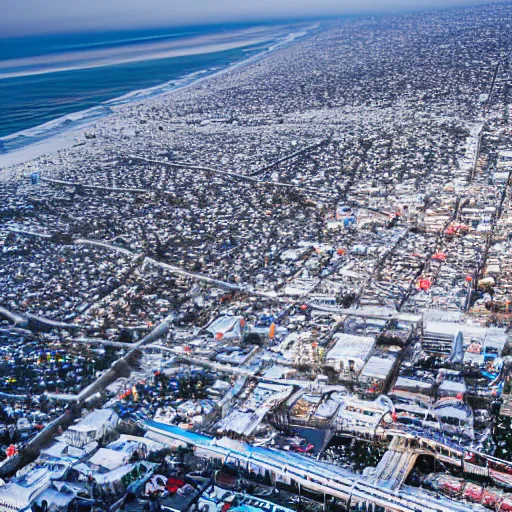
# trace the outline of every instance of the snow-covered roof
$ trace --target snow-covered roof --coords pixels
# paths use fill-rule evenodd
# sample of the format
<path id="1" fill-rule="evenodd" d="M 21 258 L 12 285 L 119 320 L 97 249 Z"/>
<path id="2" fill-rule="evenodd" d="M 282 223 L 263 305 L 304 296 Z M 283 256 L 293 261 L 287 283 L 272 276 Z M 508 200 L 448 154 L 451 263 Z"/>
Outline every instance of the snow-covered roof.
<path id="1" fill-rule="evenodd" d="M 126 462 L 127 453 L 123 451 L 119 451 L 106 448 L 100 448 L 88 461 L 90 465 L 97 466 L 107 469 L 109 471 L 121 466 Z"/>
<path id="2" fill-rule="evenodd" d="M 359 377 L 375 378 L 383 380 L 387 378 L 391 371 L 395 363 L 395 359 L 391 358 L 385 358 L 378 356 L 372 356 L 367 362 L 362 371 Z"/>
<path id="3" fill-rule="evenodd" d="M 274 379 L 280 379 L 290 371 L 290 369 L 284 366 L 280 365 L 274 365 L 269 369 L 265 372 L 264 377 Z"/>
<path id="4" fill-rule="evenodd" d="M 85 456 L 87 453 L 84 449 L 78 448 L 61 441 L 56 441 L 45 448 L 41 450 L 41 456 L 52 457 L 56 458 L 69 459 L 79 459 Z"/>
<path id="5" fill-rule="evenodd" d="M 149 439 L 145 437 L 135 436 L 133 435 L 121 434 L 116 442 L 127 442 L 129 441 L 138 442 L 146 446 L 149 452 L 157 452 L 165 449 L 165 445 L 159 442 Z"/>
<path id="6" fill-rule="evenodd" d="M 460 420 L 466 420 L 468 417 L 468 413 L 465 409 L 454 407 L 455 406 L 445 405 L 447 406 L 442 406 L 438 408 L 435 408 L 435 412 L 437 416 L 444 417 L 449 417 L 456 418 Z"/>
<path id="7" fill-rule="evenodd" d="M 241 336 L 241 330 L 240 323 L 243 317 L 239 316 L 221 316 L 213 321 L 205 330 L 215 335 L 218 333 L 224 335 L 227 333 L 233 334 Z"/>
<path id="8" fill-rule="evenodd" d="M 135 468 L 139 465 L 146 468 L 149 471 L 155 468 L 158 465 L 153 463 L 144 461 L 144 462 L 126 464 L 106 473 L 102 474 L 95 474 L 94 477 L 97 483 L 101 485 L 106 483 L 119 481 L 122 477 L 131 472 Z"/>
<path id="9" fill-rule="evenodd" d="M 44 467 L 39 467 L 32 470 L 22 477 L 14 481 L 8 483 L 0 488 L 0 506 L 5 505 L 17 507 L 16 509 L 20 510 L 24 508 L 50 485 L 52 472 Z"/>
<path id="10" fill-rule="evenodd" d="M 439 390 L 442 391 L 457 393 L 465 393 L 467 389 L 465 384 L 463 382 L 459 382 L 447 380 L 445 380 L 439 385 Z"/>
<path id="11" fill-rule="evenodd" d="M 415 379 L 402 376 L 399 376 L 395 383 L 394 388 L 407 389 L 413 389 L 417 388 L 424 389 L 428 389 L 432 388 L 433 384 L 432 382 L 427 381 L 419 379 Z"/>
<path id="12" fill-rule="evenodd" d="M 41 493 L 38 497 L 36 501 L 37 505 L 41 505 L 45 500 L 49 507 L 56 505 L 60 509 L 65 509 L 76 496 L 73 492 L 65 492 L 59 491 L 52 486 Z"/>
<path id="13" fill-rule="evenodd" d="M 106 409 L 97 409 L 93 411 L 85 417 L 78 423 L 71 426 L 68 430 L 83 432 L 95 431 L 111 421 L 112 417 L 116 414 L 113 410 L 108 408 Z"/>
<path id="14" fill-rule="evenodd" d="M 133 462 L 132 464 L 128 464 L 120 466 L 106 473 L 102 474 L 95 474 L 95 479 L 97 483 L 101 485 L 109 482 L 113 482 L 121 480 L 121 478 L 132 471 L 136 466 Z"/>
<path id="15" fill-rule="evenodd" d="M 425 323 L 424 328 L 425 332 L 440 334 L 450 335 L 451 336 L 456 337 L 461 330 L 461 325 L 456 323 L 450 322 L 445 322 L 429 321 Z"/>
<path id="16" fill-rule="evenodd" d="M 326 357 L 327 360 L 356 359 L 366 361 L 374 347 L 375 343 L 375 337 L 359 336 L 341 333 L 335 335 L 336 343 L 332 349 L 328 353 Z"/>

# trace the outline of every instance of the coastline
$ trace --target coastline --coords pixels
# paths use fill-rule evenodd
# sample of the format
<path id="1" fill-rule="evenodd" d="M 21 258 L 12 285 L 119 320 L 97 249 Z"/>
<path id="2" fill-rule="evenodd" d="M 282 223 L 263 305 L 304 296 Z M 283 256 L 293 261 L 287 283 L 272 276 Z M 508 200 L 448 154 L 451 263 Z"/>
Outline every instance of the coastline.
<path id="1" fill-rule="evenodd" d="M 159 99 L 176 92 L 185 90 L 239 68 L 246 67 L 278 50 L 291 45 L 312 34 L 319 27 L 319 23 L 313 23 L 311 26 L 296 32 L 291 32 L 285 37 L 274 42 L 268 47 L 246 58 L 211 73 L 206 70 L 202 73 L 193 73 L 193 75 L 206 75 L 187 79 L 188 74 L 179 79 L 166 82 L 152 88 L 135 90 L 129 93 L 105 102 L 85 111 L 78 111 L 29 129 L 6 136 L 3 140 L 22 135 L 32 130 L 36 131 L 47 125 L 55 124 L 72 116 L 78 116 L 92 110 L 104 110 L 104 114 L 84 121 L 84 122 L 19 148 L 0 154 L 0 181 L 4 180 L 19 174 L 20 170 L 16 171 L 15 166 L 30 162 L 40 157 L 52 154 L 60 150 L 68 149 L 82 142 L 77 139 L 91 126 L 110 117 L 125 108 Z M 146 97 L 115 104 L 124 98 L 134 97 L 150 90 L 163 88 L 167 89 Z"/>

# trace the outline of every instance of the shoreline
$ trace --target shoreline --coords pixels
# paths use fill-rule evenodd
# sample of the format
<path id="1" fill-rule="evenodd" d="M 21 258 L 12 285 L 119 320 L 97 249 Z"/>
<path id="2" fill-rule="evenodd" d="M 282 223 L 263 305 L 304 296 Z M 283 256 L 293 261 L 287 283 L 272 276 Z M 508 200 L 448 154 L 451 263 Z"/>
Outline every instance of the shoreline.
<path id="1" fill-rule="evenodd" d="M 27 145 L 4 153 L 0 153 L 0 181 L 8 179 L 18 174 L 22 171 L 16 170 L 15 166 L 28 163 L 42 156 L 49 155 L 61 150 L 67 149 L 84 142 L 77 140 L 91 126 L 110 117 L 125 108 L 159 99 L 178 91 L 182 91 L 239 68 L 245 67 L 281 49 L 291 45 L 311 34 L 320 27 L 320 23 L 316 22 L 310 26 L 289 34 L 281 39 L 271 43 L 269 47 L 246 58 L 211 73 L 187 81 L 185 76 L 181 78 L 185 83 L 173 86 L 168 90 L 160 92 L 148 97 L 108 107 L 110 113 L 85 121 L 77 126 L 64 129 L 60 132 Z M 105 103 L 113 102 L 127 96 L 146 91 L 152 88 L 134 90 L 122 96 L 112 99 Z M 30 130 L 35 130 L 48 123 L 5 136 L 12 137 Z M 53 123 L 70 115 L 78 115 L 86 110 L 71 113 L 48 122 Z M 164 87 L 166 84 L 181 80 L 177 79 L 169 82 L 164 82 L 157 87 Z M 104 103 L 92 108 L 106 107 Z"/>

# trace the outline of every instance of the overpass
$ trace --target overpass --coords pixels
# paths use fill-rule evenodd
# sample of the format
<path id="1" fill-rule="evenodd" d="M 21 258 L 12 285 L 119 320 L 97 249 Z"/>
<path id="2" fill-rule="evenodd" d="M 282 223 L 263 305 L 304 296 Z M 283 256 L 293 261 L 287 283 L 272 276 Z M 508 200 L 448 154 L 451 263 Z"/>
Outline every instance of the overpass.
<path id="1" fill-rule="evenodd" d="M 280 481 L 299 485 L 303 488 L 329 496 L 335 497 L 342 501 L 348 509 L 363 504 L 369 504 L 381 507 L 390 512 L 466 512 L 478 510 L 474 505 L 470 506 L 439 497 L 420 489 L 406 487 L 400 490 L 392 490 L 383 482 L 373 482 L 344 468 L 301 455 L 269 448 L 258 447 L 225 438 L 219 440 L 200 434 L 184 430 L 178 427 L 148 420 L 145 424 L 148 437 L 168 445 L 177 440 L 193 446 L 198 457 L 217 459 L 223 463 L 230 462 L 243 469 L 254 468 L 266 472 L 273 478 Z"/>
<path id="2" fill-rule="evenodd" d="M 407 445 L 407 438 L 395 436 L 391 442 L 389 448 L 384 454 L 377 466 L 367 474 L 377 481 L 385 481 L 390 489 L 395 489 L 400 488 L 407 478 L 408 475 L 414 466 L 419 453 L 415 450 L 411 450 Z"/>
<path id="3" fill-rule="evenodd" d="M 413 468 L 417 457 L 421 455 L 430 455 L 439 461 L 456 467 L 465 474 L 481 476 L 488 478 L 499 484 L 512 485 L 512 463 L 471 449 L 465 449 L 433 434 L 422 433 L 401 425 L 385 429 L 379 427 L 374 435 L 378 437 L 392 437 L 389 448 L 377 466 L 368 476 L 382 481 L 386 481 L 390 488 L 399 488 L 407 478 L 408 474 Z"/>

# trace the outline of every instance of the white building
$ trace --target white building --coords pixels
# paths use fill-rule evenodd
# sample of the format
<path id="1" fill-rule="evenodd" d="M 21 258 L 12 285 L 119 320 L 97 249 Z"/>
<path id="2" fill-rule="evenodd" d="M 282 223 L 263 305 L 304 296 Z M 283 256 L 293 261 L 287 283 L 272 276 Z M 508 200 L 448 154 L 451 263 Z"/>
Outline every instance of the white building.
<path id="1" fill-rule="evenodd" d="M 101 439 L 109 429 L 113 428 L 117 425 L 118 419 L 118 415 L 111 409 L 98 409 L 93 411 L 84 418 L 78 423 L 70 427 L 63 435 L 64 441 L 73 446 L 81 448 L 90 443 Z"/>
<path id="2" fill-rule="evenodd" d="M 375 345 L 375 337 L 359 336 L 341 333 L 334 336 L 336 343 L 328 352 L 325 359 L 325 364 L 332 367 L 346 377 L 351 374 L 355 377 L 359 374 L 370 357 Z"/>
<path id="3" fill-rule="evenodd" d="M 18 479 L 13 480 L 0 488 L 0 512 L 12 512 L 22 510 L 30 505 L 33 500 L 34 500 L 51 485 L 52 472 L 48 468 L 39 467 L 29 472 Z"/>

